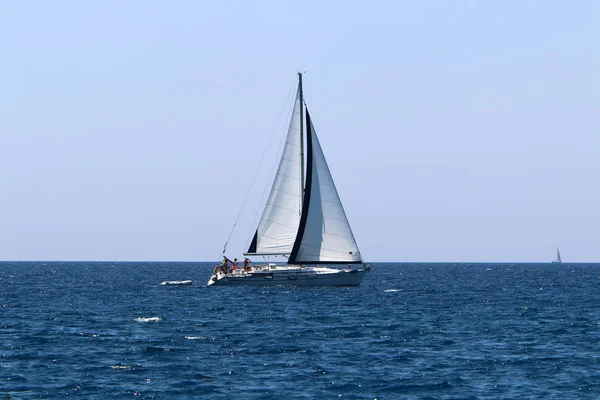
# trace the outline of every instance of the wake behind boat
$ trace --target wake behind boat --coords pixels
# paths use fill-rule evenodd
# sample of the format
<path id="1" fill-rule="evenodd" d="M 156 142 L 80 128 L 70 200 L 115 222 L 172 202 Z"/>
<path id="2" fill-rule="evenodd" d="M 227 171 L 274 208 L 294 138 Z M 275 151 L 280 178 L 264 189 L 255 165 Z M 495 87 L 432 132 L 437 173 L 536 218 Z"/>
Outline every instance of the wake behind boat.
<path id="1" fill-rule="evenodd" d="M 282 256 L 288 259 L 287 265 L 270 264 L 253 266 L 249 259 L 244 259 L 244 269 L 238 269 L 236 258 L 233 262 L 224 256 L 222 264 L 216 267 L 206 285 L 258 285 L 262 286 L 283 285 L 306 286 L 359 286 L 370 267 L 364 264 L 332 178 L 303 97 L 302 74 L 298 73 L 298 89 L 284 147 L 272 188 L 260 221 L 245 256 Z M 334 267 L 342 265 L 343 269 Z"/>

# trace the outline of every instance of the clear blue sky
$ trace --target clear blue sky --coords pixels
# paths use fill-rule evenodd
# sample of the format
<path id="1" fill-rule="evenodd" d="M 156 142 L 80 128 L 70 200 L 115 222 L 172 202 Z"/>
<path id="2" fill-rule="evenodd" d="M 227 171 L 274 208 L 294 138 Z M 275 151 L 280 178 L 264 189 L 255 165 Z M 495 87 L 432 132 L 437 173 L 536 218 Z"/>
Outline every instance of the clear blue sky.
<path id="1" fill-rule="evenodd" d="M 299 69 L 305 72 L 305 94 L 320 139 L 363 256 L 370 261 L 549 261 L 559 244 L 565 261 L 600 261 L 600 1 L 330 1 L 214 1 L 2 1 L 0 7 L 0 260 L 217 260 L 268 141 L 284 133 L 286 124 L 275 125 Z M 246 226 L 231 240 L 229 256 L 242 255 L 250 228 Z M 253 217 L 258 204 L 246 210 Z"/>

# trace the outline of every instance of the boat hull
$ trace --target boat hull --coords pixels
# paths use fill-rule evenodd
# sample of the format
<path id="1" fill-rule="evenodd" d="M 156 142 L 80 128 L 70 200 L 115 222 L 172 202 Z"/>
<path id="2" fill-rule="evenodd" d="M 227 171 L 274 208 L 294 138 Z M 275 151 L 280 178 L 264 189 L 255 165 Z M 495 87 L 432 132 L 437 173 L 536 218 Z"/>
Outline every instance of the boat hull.
<path id="1" fill-rule="evenodd" d="M 309 287 L 332 286 L 359 286 L 363 279 L 367 271 L 363 269 L 358 270 L 334 270 L 334 272 L 294 271 L 282 271 L 270 270 L 253 272 L 234 275 L 212 275 L 208 282 L 207 286 L 294 286 Z"/>
<path id="2" fill-rule="evenodd" d="M 161 284 L 161 285 L 166 286 L 181 286 L 192 285 L 194 281 L 190 280 L 183 280 L 181 281 L 163 281 Z"/>

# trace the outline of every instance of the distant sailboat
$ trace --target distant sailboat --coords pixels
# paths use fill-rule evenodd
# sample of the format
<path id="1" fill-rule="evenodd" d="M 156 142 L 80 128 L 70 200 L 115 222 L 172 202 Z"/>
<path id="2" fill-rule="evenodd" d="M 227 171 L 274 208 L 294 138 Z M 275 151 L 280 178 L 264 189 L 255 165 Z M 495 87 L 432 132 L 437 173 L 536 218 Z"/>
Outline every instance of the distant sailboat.
<path id="1" fill-rule="evenodd" d="M 562 263 L 562 262 L 559 249 L 557 246 L 557 256 L 555 260 L 552 260 L 552 263 Z"/>
<path id="2" fill-rule="evenodd" d="M 270 264 L 250 266 L 245 258 L 244 269 L 228 268 L 229 259 L 224 256 L 222 267 L 216 267 L 208 282 L 208 286 L 227 285 L 246 285 L 343 286 L 359 286 L 369 268 L 363 261 L 336 189 L 307 108 L 304 103 L 302 87 L 302 76 L 299 72 L 298 90 L 284 148 L 272 189 L 256 231 L 245 256 L 282 256 L 287 258 L 287 265 Z M 343 269 L 325 265 L 344 265 Z"/>

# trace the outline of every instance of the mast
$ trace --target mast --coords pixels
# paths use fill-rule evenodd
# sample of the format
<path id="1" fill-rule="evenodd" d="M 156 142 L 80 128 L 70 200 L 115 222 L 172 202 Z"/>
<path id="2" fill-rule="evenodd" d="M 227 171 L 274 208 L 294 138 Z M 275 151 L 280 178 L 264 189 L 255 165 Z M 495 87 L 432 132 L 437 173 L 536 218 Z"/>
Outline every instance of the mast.
<path id="1" fill-rule="evenodd" d="M 298 88 L 300 100 L 300 193 L 300 204 L 299 211 L 300 215 L 302 214 L 304 187 L 304 179 L 305 181 L 304 172 L 304 152 L 303 127 L 304 123 L 303 108 L 303 100 L 302 77 L 302 73 L 298 71 L 299 82 L 299 86 Z"/>
<path id="2" fill-rule="evenodd" d="M 292 264 L 297 263 L 298 254 L 300 249 L 306 228 L 307 221 L 309 214 L 309 208 L 311 197 L 311 193 L 313 181 L 313 154 L 312 131 L 312 123 L 307 109 L 306 108 L 307 134 L 307 168 L 306 189 L 304 193 L 304 197 L 300 211 L 301 215 L 298 230 L 294 244 L 288 260 L 288 263 Z"/>

